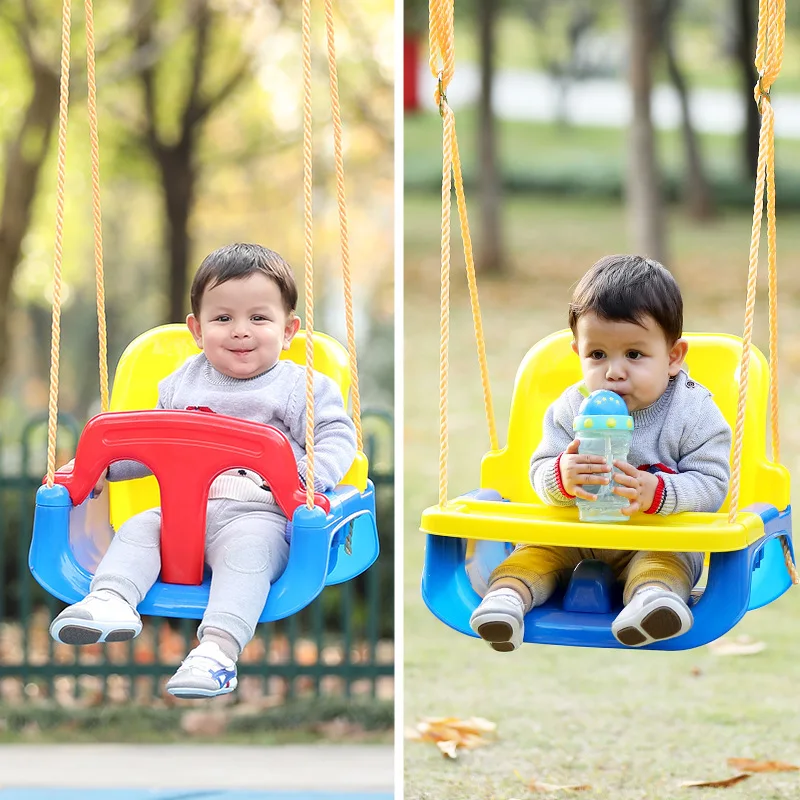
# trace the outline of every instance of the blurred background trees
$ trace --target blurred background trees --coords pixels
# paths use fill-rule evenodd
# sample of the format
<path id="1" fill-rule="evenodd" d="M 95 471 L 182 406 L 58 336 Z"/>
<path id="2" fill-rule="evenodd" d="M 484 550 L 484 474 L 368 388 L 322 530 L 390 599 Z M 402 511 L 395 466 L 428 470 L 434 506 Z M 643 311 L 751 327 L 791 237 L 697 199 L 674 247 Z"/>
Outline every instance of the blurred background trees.
<path id="1" fill-rule="evenodd" d="M 624 200 L 628 215 L 630 248 L 670 262 L 669 210 L 678 207 L 698 225 L 710 222 L 721 209 L 751 206 L 760 121 L 752 95 L 757 76 L 753 65 L 758 4 L 755 0 L 705 0 L 689 3 L 678 0 L 514 0 L 460 0 L 456 4 L 456 76 L 448 96 L 457 112 L 466 179 L 474 185 L 477 266 L 489 275 L 508 272 L 513 266 L 503 222 L 503 196 L 526 194 L 553 194 Z M 406 0 L 406 54 L 418 54 L 415 68 L 404 67 L 419 83 L 415 91 L 406 90 L 406 189 L 428 191 L 437 179 L 433 107 L 426 86 L 432 85 L 427 66 L 427 2 Z M 797 166 L 800 119 L 794 92 L 800 92 L 800 11 L 788 7 L 786 56 L 777 88 L 779 203 L 800 207 L 800 171 Z"/>
<path id="2" fill-rule="evenodd" d="M 188 310 L 188 282 L 204 254 L 235 239 L 258 241 L 282 253 L 294 265 L 302 284 L 302 204 L 300 4 L 248 0 L 123 0 L 95 5 L 102 190 L 110 365 L 135 335 L 159 323 L 183 320 Z M 46 405 L 55 203 L 55 127 L 57 123 L 60 46 L 60 4 L 54 0 L 7 0 L 0 5 L 0 118 L 2 205 L 0 212 L 0 421 L 2 429 Z M 393 244 L 393 19 L 389 0 L 337 4 L 337 34 L 350 228 L 365 403 L 392 407 L 392 348 Z M 96 342 L 83 9 L 74 7 L 65 236 L 65 301 L 63 325 L 61 407 L 82 421 L 97 408 Z M 314 15 L 315 262 L 319 327 L 340 338 L 344 329 L 324 22 L 321 5 Z"/>

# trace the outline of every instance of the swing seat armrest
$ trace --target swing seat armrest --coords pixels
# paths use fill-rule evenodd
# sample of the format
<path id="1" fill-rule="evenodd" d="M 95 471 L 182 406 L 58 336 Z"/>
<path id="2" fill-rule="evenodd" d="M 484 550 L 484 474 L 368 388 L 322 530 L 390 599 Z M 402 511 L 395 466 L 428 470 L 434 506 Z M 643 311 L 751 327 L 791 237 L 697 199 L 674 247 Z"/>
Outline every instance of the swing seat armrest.
<path id="1" fill-rule="evenodd" d="M 764 522 L 760 513 L 741 511 L 732 525 L 726 513 L 686 513 L 664 517 L 639 515 L 624 523 L 610 524 L 579 522 L 577 508 L 558 508 L 536 504 L 479 500 L 469 496 L 461 496 L 443 506 L 433 506 L 423 511 L 420 529 L 424 533 L 455 537 L 530 543 L 558 546 L 573 546 L 630 550 L 693 551 L 720 552 L 740 550 L 764 536 Z"/>

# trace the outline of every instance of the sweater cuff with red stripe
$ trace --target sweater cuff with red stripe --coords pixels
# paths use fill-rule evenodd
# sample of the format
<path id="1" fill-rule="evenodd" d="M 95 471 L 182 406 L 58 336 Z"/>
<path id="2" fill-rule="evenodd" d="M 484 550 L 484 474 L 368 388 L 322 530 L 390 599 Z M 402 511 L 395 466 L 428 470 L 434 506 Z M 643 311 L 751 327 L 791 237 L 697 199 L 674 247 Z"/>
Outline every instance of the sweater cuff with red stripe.
<path id="1" fill-rule="evenodd" d="M 666 497 L 666 487 L 664 479 L 659 475 L 657 475 L 658 484 L 654 496 L 653 501 L 649 508 L 645 510 L 645 514 L 658 514 L 663 507 Z"/>
<path id="2" fill-rule="evenodd" d="M 560 463 L 563 453 L 561 453 L 556 459 L 554 463 L 553 474 L 553 480 L 555 484 L 555 488 L 561 495 L 564 499 L 574 499 L 575 495 L 570 494 L 565 490 L 562 479 L 560 469 Z M 549 485 L 548 488 L 552 488 Z"/>

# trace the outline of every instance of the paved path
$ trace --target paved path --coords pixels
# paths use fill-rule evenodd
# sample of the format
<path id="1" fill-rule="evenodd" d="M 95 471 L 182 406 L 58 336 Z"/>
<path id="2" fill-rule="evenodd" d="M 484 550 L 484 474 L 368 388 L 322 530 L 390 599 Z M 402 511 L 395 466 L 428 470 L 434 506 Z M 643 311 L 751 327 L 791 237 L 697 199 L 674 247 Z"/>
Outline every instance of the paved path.
<path id="1" fill-rule="evenodd" d="M 13 788 L 0 790 L 0 800 L 393 800 L 393 793 L 327 793 L 238 791 L 176 790 L 117 790 L 112 788 L 98 789 L 30 789 Z"/>
<path id="2" fill-rule="evenodd" d="M 394 777 L 393 748 L 389 746 L 292 745 L 269 747 L 245 745 L 134 745 L 111 744 L 53 745 L 11 745 L 0 746 L 0 800 L 146 800 L 302 800 L 382 800 L 391 798 Z"/>

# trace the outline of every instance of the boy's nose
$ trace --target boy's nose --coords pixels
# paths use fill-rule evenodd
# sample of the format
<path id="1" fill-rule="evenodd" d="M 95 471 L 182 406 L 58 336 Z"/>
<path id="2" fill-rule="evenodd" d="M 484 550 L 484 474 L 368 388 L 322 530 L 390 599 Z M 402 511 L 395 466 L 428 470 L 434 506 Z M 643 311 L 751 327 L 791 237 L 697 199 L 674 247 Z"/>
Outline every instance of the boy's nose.
<path id="1" fill-rule="evenodd" d="M 608 380 L 621 380 L 625 378 L 625 374 L 623 365 L 613 360 L 609 360 L 607 367 L 606 376 Z"/>
<path id="2" fill-rule="evenodd" d="M 242 338 L 246 337 L 250 335 L 249 328 L 244 322 L 235 324 L 233 331 L 233 335 L 238 338 Z"/>

